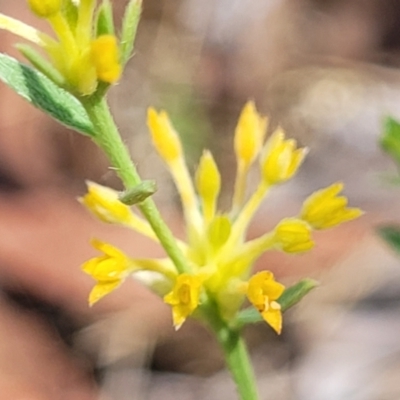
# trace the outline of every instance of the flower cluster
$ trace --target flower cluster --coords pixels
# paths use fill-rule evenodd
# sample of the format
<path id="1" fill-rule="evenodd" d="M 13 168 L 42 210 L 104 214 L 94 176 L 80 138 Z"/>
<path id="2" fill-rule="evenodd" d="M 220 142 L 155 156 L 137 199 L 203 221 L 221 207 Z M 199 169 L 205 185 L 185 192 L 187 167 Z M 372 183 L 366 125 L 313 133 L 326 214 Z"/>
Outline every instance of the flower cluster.
<path id="1" fill-rule="evenodd" d="M 42 48 L 48 56 L 49 61 L 45 59 L 34 49 L 26 44 L 17 47 L 32 64 L 59 85 L 77 95 L 89 95 L 94 93 L 99 83 L 112 84 L 119 80 L 123 67 L 121 59 L 119 42 L 114 32 L 111 7 L 109 3 L 105 2 L 96 10 L 96 0 L 28 0 L 29 5 L 34 14 L 48 22 L 55 34 L 55 38 L 10 17 L 0 14 L 0 28 L 10 31 Z"/>
<path id="2" fill-rule="evenodd" d="M 204 303 L 211 299 L 224 319 L 228 321 L 236 315 L 246 299 L 259 311 L 263 318 L 278 334 L 282 330 L 282 312 L 278 301 L 285 289 L 283 285 L 276 281 L 272 272 L 265 271 L 251 275 L 253 263 L 267 250 L 278 250 L 288 253 L 301 253 L 309 250 L 315 245 L 312 236 L 313 230 L 325 229 L 358 217 L 362 213 L 358 208 L 347 208 L 347 199 L 339 194 L 343 187 L 341 183 L 336 183 L 311 195 L 306 199 L 298 216 L 284 219 L 271 231 L 255 239 L 246 241 L 246 234 L 250 223 L 260 205 L 272 187 L 285 182 L 295 175 L 307 152 L 306 148 L 298 148 L 296 141 L 287 138 L 280 127 L 264 142 L 268 121 L 257 113 L 253 102 L 248 102 L 242 110 L 235 133 L 234 147 L 237 160 L 237 171 L 234 194 L 230 213 L 217 213 L 217 203 L 221 185 L 220 173 L 211 153 L 206 150 L 200 159 L 194 181 L 190 176 L 185 161 L 180 140 L 166 113 L 148 109 L 148 122 L 154 145 L 169 169 L 181 198 L 187 231 L 187 241 L 178 243 L 188 262 L 188 270 L 178 272 L 169 259 L 131 259 L 110 245 L 98 241 L 94 242 L 95 247 L 104 254 L 85 263 L 83 269 L 95 279 L 96 283 L 89 300 L 92 304 L 116 288 L 128 276 L 143 270 L 149 270 L 162 276 L 166 283 L 164 291 L 158 292 L 172 308 L 174 326 L 178 329 L 188 316 L 201 309 Z M 118 200 L 118 193 L 89 182 L 89 193 L 81 199 L 82 203 L 101 220 L 111 223 L 119 223 L 157 240 L 150 226 L 129 208 Z M 254 193 L 246 198 L 246 184 L 249 168 L 259 158 L 260 181 Z"/>

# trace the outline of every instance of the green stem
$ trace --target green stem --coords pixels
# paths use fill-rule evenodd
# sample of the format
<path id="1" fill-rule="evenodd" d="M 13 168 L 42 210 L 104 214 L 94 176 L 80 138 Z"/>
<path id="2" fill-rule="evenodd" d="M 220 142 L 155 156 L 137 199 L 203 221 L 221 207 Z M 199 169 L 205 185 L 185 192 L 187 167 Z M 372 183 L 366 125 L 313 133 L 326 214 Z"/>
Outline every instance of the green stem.
<path id="1" fill-rule="evenodd" d="M 111 114 L 105 98 L 97 95 L 80 99 L 87 112 L 96 130 L 96 135 L 93 139 L 104 151 L 127 189 L 131 189 L 141 183 L 142 181 L 132 161 L 126 146 L 124 144 Z M 177 245 L 177 241 L 168 227 L 163 220 L 157 208 L 152 200 L 149 198 L 137 205 L 149 223 L 169 257 L 174 263 L 179 273 L 190 272 L 190 268 L 183 254 Z"/>
<path id="2" fill-rule="evenodd" d="M 236 384 L 239 395 L 241 400 L 259 400 L 255 377 L 251 361 L 248 352 L 247 347 L 240 330 L 233 329 L 222 320 L 217 311 L 215 305 L 209 304 L 204 304 L 203 310 L 204 316 L 207 319 L 216 335 L 224 353 L 226 363 L 233 379 Z"/>
<path id="3" fill-rule="evenodd" d="M 258 394 L 256 386 L 254 373 L 245 342 L 241 335 L 238 331 L 232 331 L 226 327 L 216 332 L 217 336 L 224 352 L 226 363 L 236 384 L 241 400 L 258 400 Z"/>

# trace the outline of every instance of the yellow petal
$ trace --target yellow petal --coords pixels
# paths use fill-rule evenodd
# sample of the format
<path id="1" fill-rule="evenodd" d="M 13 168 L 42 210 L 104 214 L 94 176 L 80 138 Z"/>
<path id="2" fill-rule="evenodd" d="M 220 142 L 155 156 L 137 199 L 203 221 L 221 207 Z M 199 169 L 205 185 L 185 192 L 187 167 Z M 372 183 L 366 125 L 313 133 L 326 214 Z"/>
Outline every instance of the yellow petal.
<path id="1" fill-rule="evenodd" d="M 268 271 L 263 271 L 252 276 L 249 280 L 247 288 L 247 296 L 249 300 L 258 310 L 261 314 L 263 318 L 278 334 L 281 332 L 282 322 L 281 306 L 275 301 L 283 294 L 285 287 L 281 283 L 276 282 L 272 273 Z"/>
<path id="2" fill-rule="evenodd" d="M 104 222 L 119 224 L 130 224 L 132 221 L 132 212 L 128 206 L 119 201 L 118 196 L 118 192 L 114 190 L 89 181 L 87 182 L 88 188 L 88 193 L 79 199 L 83 205 L 98 218 Z"/>
<path id="3" fill-rule="evenodd" d="M 204 151 L 200 161 L 199 166 L 196 172 L 196 179 L 195 179 L 197 191 L 202 201 L 203 213 L 206 221 L 210 221 L 213 217 L 215 213 L 216 202 L 220 191 L 221 181 L 220 173 L 211 153 L 208 151 Z"/>
<path id="4" fill-rule="evenodd" d="M 260 290 L 263 296 L 267 296 L 271 300 L 275 300 L 279 298 L 282 294 L 285 288 L 281 283 L 275 281 L 273 273 L 269 271 L 262 271 L 255 274 L 249 279 L 248 286 L 248 293 L 256 292 Z"/>
<path id="5" fill-rule="evenodd" d="M 91 306 L 105 296 L 110 293 L 118 287 L 122 282 L 123 281 L 118 280 L 114 280 L 116 281 L 103 282 L 96 284 L 96 285 L 92 290 L 89 295 L 89 305 Z"/>
<path id="6" fill-rule="evenodd" d="M 122 69 L 119 60 L 119 51 L 116 37 L 113 35 L 101 35 L 94 40 L 91 45 L 91 55 L 92 61 L 96 69 L 98 79 L 104 82 L 110 83 L 114 83 L 118 81 L 120 77 Z"/>
<path id="7" fill-rule="evenodd" d="M 266 311 L 262 312 L 261 314 L 264 320 L 275 330 L 277 334 L 280 334 L 282 329 L 282 313 L 279 304 L 275 303 L 276 304 L 276 308 L 272 308 L 272 306 Z"/>
<path id="8" fill-rule="evenodd" d="M 38 16 L 43 18 L 47 18 L 57 13 L 61 10 L 62 2 L 62 0 L 28 0 L 28 3 L 32 11 Z"/>
<path id="9" fill-rule="evenodd" d="M 173 319 L 175 329 L 179 329 L 188 316 L 197 308 L 200 302 L 200 295 L 203 278 L 186 274 L 182 274 L 177 277 L 175 285 L 171 292 L 167 294 L 164 298 L 165 303 L 172 305 Z"/>
<path id="10" fill-rule="evenodd" d="M 96 280 L 100 282 L 118 279 L 125 279 L 129 272 L 131 272 L 132 262 L 124 253 L 115 247 L 107 243 L 94 239 L 92 242 L 93 247 L 103 253 L 103 255 L 93 258 L 84 263 L 82 267 L 83 271 L 91 276 Z"/>
<path id="11" fill-rule="evenodd" d="M 312 230 L 308 223 L 296 218 L 288 218 L 281 221 L 274 230 L 274 235 L 277 246 L 282 250 L 288 253 L 297 253 L 310 250 L 314 246 L 314 242 L 311 237 Z"/>
<path id="12" fill-rule="evenodd" d="M 339 183 L 336 183 L 328 187 L 314 193 L 304 201 L 301 213 L 301 218 L 308 223 L 315 229 L 326 229 L 347 221 L 357 218 L 364 213 L 358 208 L 347 208 L 347 198 L 343 196 L 337 196 L 343 188 L 343 184 Z"/>
<path id="13" fill-rule="evenodd" d="M 238 123 L 235 132 L 234 147 L 238 161 L 248 165 L 252 163 L 259 152 L 262 145 L 262 142 L 265 135 L 267 124 L 267 119 L 262 117 L 258 114 L 253 101 L 248 101 L 244 107 L 240 115 Z"/>
<path id="14" fill-rule="evenodd" d="M 153 108 L 149 108 L 147 122 L 152 136 L 153 144 L 161 156 L 167 163 L 181 157 L 182 155 L 182 146 L 178 135 L 174 129 L 165 110 L 158 113 Z"/>
<path id="15" fill-rule="evenodd" d="M 307 152 L 306 148 L 296 149 L 296 141 L 292 139 L 286 140 L 284 132 L 281 128 L 278 128 L 272 135 L 265 145 L 261 159 L 261 167 L 263 178 L 268 184 L 278 184 L 288 180 L 296 173 L 304 158 Z"/>

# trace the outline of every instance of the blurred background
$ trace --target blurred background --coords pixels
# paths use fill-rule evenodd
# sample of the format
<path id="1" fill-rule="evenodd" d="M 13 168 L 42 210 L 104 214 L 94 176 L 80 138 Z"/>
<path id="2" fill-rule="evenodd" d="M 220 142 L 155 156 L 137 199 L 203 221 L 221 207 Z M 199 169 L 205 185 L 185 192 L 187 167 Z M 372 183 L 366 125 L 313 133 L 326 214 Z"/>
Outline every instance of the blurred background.
<path id="1" fill-rule="evenodd" d="M 397 173 L 394 165 L 378 146 L 385 115 L 400 116 L 400 3 L 393 0 L 146 0 L 137 39 L 136 51 L 120 84 L 110 91 L 110 102 L 124 138 L 143 177 L 156 179 L 160 188 L 154 197 L 176 233 L 182 235 L 179 202 L 167 172 L 151 147 L 145 122 L 147 106 L 167 109 L 185 144 L 189 164 L 193 170 L 204 147 L 212 149 L 224 179 L 221 209 L 229 205 L 235 171 L 232 138 L 240 109 L 248 99 L 254 99 L 260 112 L 270 117 L 270 131 L 280 124 L 289 135 L 311 150 L 297 178 L 274 191 L 261 210 L 250 235 L 254 236 L 266 231 L 283 216 L 297 214 L 306 195 L 339 180 L 344 182 L 351 205 L 363 208 L 367 213 L 359 220 L 317 235 L 317 247 L 307 255 L 292 257 L 278 253 L 267 254 L 255 267 L 272 269 L 287 285 L 306 275 L 319 280 L 322 285 L 286 315 L 282 337 L 278 337 L 265 325 L 251 327 L 247 330 L 262 400 L 396 400 L 400 399 L 400 260 L 374 232 L 381 223 L 400 222 L 400 191 L 389 181 Z M 95 254 L 88 243 L 91 237 L 103 238 L 137 256 L 162 254 L 158 248 L 132 233 L 94 221 L 75 200 L 85 192 L 85 178 L 118 188 L 120 184 L 103 156 L 90 141 L 48 119 L 1 84 L 0 89 L 0 339 L 0 394 L 3 399 L 114 399 L 163 400 L 235 399 L 235 390 L 224 368 L 220 352 L 209 333 L 195 323 L 186 323 L 177 334 L 173 330 L 168 307 L 133 280 L 89 310 L 86 298 L 93 282 L 80 271 L 80 264 Z M 0 1 L 0 11 L 43 29 L 49 28 L 29 14 L 25 0 Z M 19 38 L 0 31 L 0 51 L 19 57 L 13 46 Z M 117 24 L 127 2 L 115 0 Z"/>

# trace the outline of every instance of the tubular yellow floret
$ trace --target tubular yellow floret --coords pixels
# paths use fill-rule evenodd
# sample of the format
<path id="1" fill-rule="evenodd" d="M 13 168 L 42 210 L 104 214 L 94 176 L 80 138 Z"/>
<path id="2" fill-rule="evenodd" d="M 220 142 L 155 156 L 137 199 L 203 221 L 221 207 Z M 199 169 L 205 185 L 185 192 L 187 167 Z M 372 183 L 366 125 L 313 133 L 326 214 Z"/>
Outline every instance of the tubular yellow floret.
<path id="1" fill-rule="evenodd" d="M 282 295 L 285 289 L 284 285 L 276 281 L 273 274 L 268 271 L 262 271 L 252 276 L 248 282 L 247 296 L 249 300 L 260 313 L 265 321 L 279 334 L 281 333 L 282 325 L 282 312 L 279 304 L 276 300 Z"/>
<path id="2" fill-rule="evenodd" d="M 234 145 L 237 161 L 237 171 L 234 189 L 234 194 L 232 204 L 232 214 L 236 215 L 244 202 L 246 187 L 246 180 L 249 168 L 257 156 L 262 146 L 267 126 L 267 118 L 262 117 L 258 114 L 253 101 L 248 101 L 242 110 L 235 130 Z"/>
<path id="3" fill-rule="evenodd" d="M 164 302 L 172 306 L 173 316 L 173 321 L 176 331 L 180 328 L 188 316 L 190 316 L 199 305 L 203 279 L 198 276 L 194 276 L 186 274 L 182 274 L 177 277 L 174 287 L 171 292 L 164 297 Z"/>
<path id="4" fill-rule="evenodd" d="M 42 18 L 48 18 L 52 16 L 60 11 L 62 6 L 62 0 L 28 0 L 29 5 L 32 11 L 38 16 Z"/>
<path id="5" fill-rule="evenodd" d="M 302 220 L 295 218 L 285 218 L 277 226 L 274 231 L 275 245 L 283 251 L 289 253 L 300 253 L 308 251 L 314 247 L 314 242 L 312 239 L 312 230 L 309 224 Z"/>
<path id="6" fill-rule="evenodd" d="M 148 113 L 147 123 L 150 130 L 154 146 L 157 150 L 162 158 L 168 163 L 182 157 L 182 146 L 178 135 L 172 126 L 172 125 L 166 112 L 162 110 L 159 114 L 153 108 L 149 108 Z"/>
<path id="7" fill-rule="evenodd" d="M 278 184 L 286 181 L 291 178 L 295 174 L 302 163 L 307 152 L 307 148 L 296 148 L 297 144 L 295 140 L 292 139 L 286 140 L 284 131 L 280 128 L 278 128 L 269 139 L 266 144 L 261 159 L 261 167 L 263 179 L 271 185 Z"/>
<path id="8" fill-rule="evenodd" d="M 117 40 L 114 35 L 102 35 L 92 41 L 91 50 L 91 55 L 92 61 L 96 69 L 96 73 L 99 80 L 104 82 L 111 83 L 117 82 L 120 77 L 122 69 L 119 60 L 119 50 Z"/>
<path id="9" fill-rule="evenodd" d="M 347 221 L 357 218 L 363 214 L 363 213 L 360 209 L 347 207 L 348 199 L 344 196 L 340 196 L 339 194 L 343 189 L 343 184 L 339 182 L 328 187 L 315 192 L 304 201 L 300 217 L 315 229 L 325 229 L 333 227 Z"/>
<path id="10" fill-rule="evenodd" d="M 214 217 L 216 201 L 220 191 L 221 183 L 221 179 L 219 171 L 211 153 L 205 150 L 200 160 L 200 163 L 196 173 L 196 187 L 203 204 L 203 211 L 206 221 L 210 220 Z"/>
<path id="11" fill-rule="evenodd" d="M 254 160 L 260 149 L 265 135 L 267 124 L 267 119 L 258 114 L 253 101 L 247 102 L 240 115 L 238 123 L 235 132 L 234 146 L 236 155 L 239 163 L 241 162 L 249 166 Z"/>

